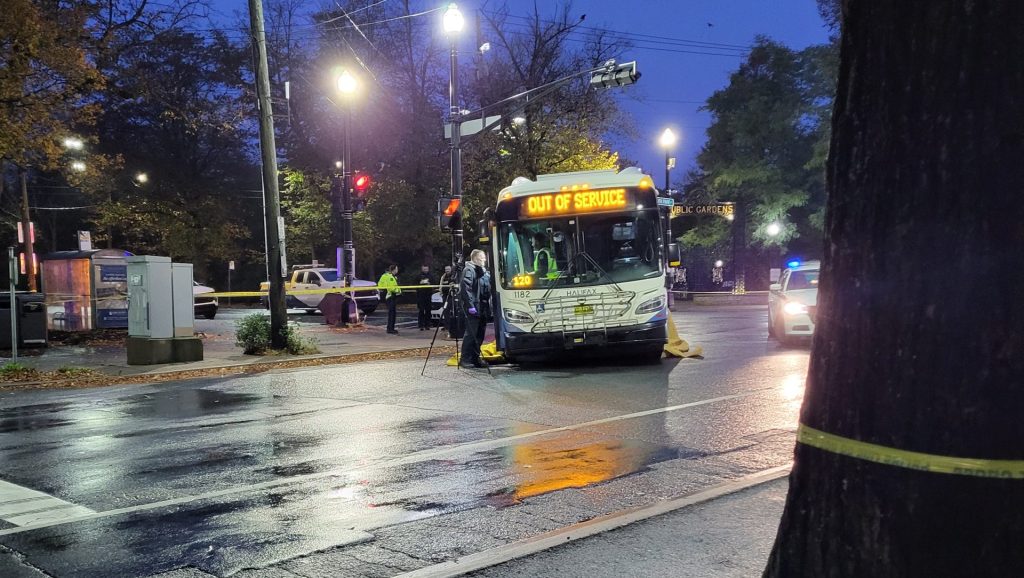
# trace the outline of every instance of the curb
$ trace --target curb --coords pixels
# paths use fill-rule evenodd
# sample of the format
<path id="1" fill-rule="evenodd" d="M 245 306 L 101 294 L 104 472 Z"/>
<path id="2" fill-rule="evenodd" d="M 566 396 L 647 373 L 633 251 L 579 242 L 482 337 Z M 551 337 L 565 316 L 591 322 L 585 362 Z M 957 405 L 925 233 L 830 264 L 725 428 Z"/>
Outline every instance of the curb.
<path id="1" fill-rule="evenodd" d="M 78 389 L 126 385 L 137 385 L 159 383 L 172 381 L 266 372 L 271 370 L 348 364 L 369 361 L 385 361 L 419 356 L 427 353 L 428 347 L 412 348 L 341 355 L 320 355 L 270 361 L 259 361 L 193 369 L 164 370 L 153 373 L 129 374 L 116 375 L 101 373 L 84 381 L 80 378 L 56 379 L 38 381 L 0 382 L 0 392 L 34 389 Z M 454 352 L 454 346 L 434 346 L 434 353 L 441 354 Z"/>

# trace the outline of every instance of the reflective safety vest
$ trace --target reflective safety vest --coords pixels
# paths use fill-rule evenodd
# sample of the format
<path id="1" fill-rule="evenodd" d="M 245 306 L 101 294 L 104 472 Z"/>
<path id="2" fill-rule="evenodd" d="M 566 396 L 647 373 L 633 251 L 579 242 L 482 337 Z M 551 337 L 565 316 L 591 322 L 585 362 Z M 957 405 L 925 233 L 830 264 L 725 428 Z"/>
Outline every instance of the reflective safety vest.
<path id="1" fill-rule="evenodd" d="M 547 270 L 546 277 L 549 279 L 555 279 L 559 276 L 559 272 L 557 269 L 557 264 L 551 251 L 546 248 L 536 250 L 534 262 L 533 271 L 536 275 L 540 267 L 540 258 L 542 254 L 547 257 Z"/>

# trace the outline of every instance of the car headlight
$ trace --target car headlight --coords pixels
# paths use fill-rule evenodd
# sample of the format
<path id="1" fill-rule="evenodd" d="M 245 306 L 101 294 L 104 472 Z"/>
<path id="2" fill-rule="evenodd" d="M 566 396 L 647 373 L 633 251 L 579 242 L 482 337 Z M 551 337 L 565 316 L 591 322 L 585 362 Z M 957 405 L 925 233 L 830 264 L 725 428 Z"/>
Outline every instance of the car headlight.
<path id="1" fill-rule="evenodd" d="M 807 313 L 807 307 L 801 303 L 795 302 L 787 302 L 783 307 L 784 312 L 789 315 L 798 315 Z"/>
<path id="2" fill-rule="evenodd" d="M 653 313 L 661 310 L 664 306 L 664 298 L 660 296 L 646 301 L 645 301 L 636 308 L 635 313 L 638 314 Z"/>
<path id="3" fill-rule="evenodd" d="M 533 317 L 528 313 L 512 309 L 504 308 L 504 315 L 506 320 L 512 323 L 533 323 L 534 321 Z"/>

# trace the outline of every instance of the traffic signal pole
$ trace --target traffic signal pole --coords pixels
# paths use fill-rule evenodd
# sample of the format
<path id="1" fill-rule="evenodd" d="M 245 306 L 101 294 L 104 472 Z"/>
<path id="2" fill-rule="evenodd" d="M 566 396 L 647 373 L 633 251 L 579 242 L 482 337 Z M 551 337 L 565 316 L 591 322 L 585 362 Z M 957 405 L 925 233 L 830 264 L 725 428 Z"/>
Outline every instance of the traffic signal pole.
<path id="1" fill-rule="evenodd" d="M 450 53 L 449 118 L 451 125 L 451 141 L 450 145 L 451 157 L 451 191 L 453 199 L 459 200 L 459 211 L 461 211 L 462 189 L 461 144 L 461 109 L 458 103 L 457 45 L 453 35 L 450 44 Z M 456 268 L 463 259 L 464 232 L 461 219 L 459 219 L 459 226 L 452 229 L 452 252 L 453 264 Z"/>
<path id="2" fill-rule="evenodd" d="M 281 219 L 275 139 L 273 126 L 269 76 L 263 13 L 261 0 L 248 0 L 252 41 L 257 48 L 256 71 L 256 85 L 259 113 L 259 129 L 262 163 L 265 225 L 267 234 L 267 256 L 269 291 L 268 298 L 271 322 L 271 348 L 284 349 L 287 344 L 287 312 L 285 307 L 284 268 L 282 257 L 284 250 L 284 233 Z"/>

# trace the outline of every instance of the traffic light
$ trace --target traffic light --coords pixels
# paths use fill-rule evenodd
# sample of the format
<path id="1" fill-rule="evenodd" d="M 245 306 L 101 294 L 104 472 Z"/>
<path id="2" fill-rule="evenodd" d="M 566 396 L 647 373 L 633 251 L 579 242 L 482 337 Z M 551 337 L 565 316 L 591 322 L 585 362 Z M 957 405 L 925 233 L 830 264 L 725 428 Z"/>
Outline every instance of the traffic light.
<path id="1" fill-rule="evenodd" d="M 444 229 L 456 230 L 462 227 L 462 222 L 461 199 L 442 197 L 438 203 L 439 226 Z"/>
<path id="2" fill-rule="evenodd" d="M 614 60 L 610 60 L 606 63 L 604 68 L 591 74 L 590 86 L 594 88 L 603 89 L 629 85 L 634 83 L 641 77 L 637 67 L 636 61 L 620 64 L 616 64 Z"/>
<path id="3" fill-rule="evenodd" d="M 368 174 L 356 172 L 352 178 L 352 184 L 354 192 L 353 204 L 356 211 L 365 209 L 368 191 L 371 184 L 371 179 Z"/>

